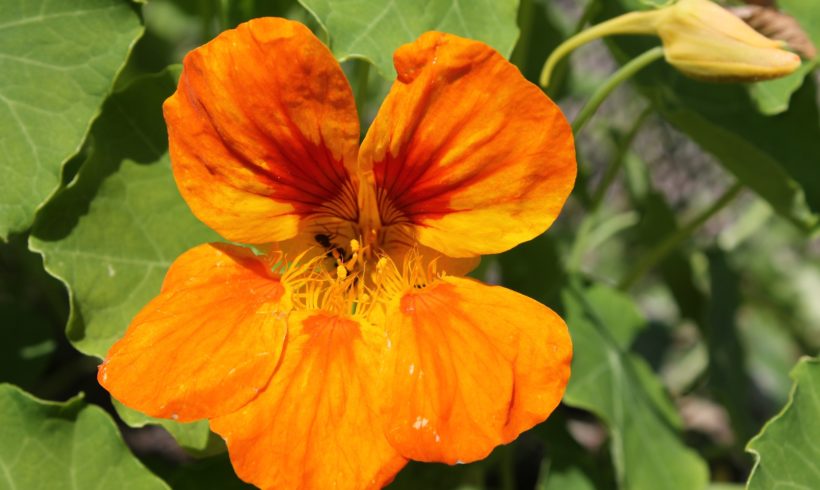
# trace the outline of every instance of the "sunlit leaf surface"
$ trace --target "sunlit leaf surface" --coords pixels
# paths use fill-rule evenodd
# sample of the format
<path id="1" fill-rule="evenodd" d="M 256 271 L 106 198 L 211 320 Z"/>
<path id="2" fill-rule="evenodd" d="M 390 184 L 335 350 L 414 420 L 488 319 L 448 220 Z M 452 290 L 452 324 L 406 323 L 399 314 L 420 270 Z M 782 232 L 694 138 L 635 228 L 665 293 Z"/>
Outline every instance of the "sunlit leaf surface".
<path id="1" fill-rule="evenodd" d="M 789 401 L 781 413 L 769 421 L 758 436 L 750 441 L 747 449 L 756 455 L 757 463 L 751 474 L 747 488 L 751 490 L 779 488 L 814 490 L 820 481 L 820 416 L 820 359 L 805 358 L 791 371 L 794 383 Z"/>
<path id="2" fill-rule="evenodd" d="M 62 166 L 80 147 L 92 121 L 113 85 L 116 74 L 124 64 L 132 46 L 143 31 L 138 16 L 126 0 L 1 0 L 0 5 L 0 175 L 0 238 L 5 239 L 10 232 L 22 231 L 31 226 L 36 208 L 59 186 Z"/>
<path id="3" fill-rule="evenodd" d="M 426 31 L 443 31 L 482 41 L 492 46 L 504 55 L 509 56 L 518 36 L 516 21 L 519 0 L 300 0 L 301 4 L 315 15 L 329 35 L 331 48 L 338 59 L 361 58 L 370 60 L 381 75 L 388 79 L 393 79 L 395 75 L 392 60 L 392 52 L 401 45 L 412 41 Z"/>
<path id="4" fill-rule="evenodd" d="M 124 91 L 115 95 L 106 103 L 102 114 L 92 129 L 93 149 L 75 181 L 44 208 L 35 226 L 30 246 L 43 254 L 47 270 L 65 282 L 72 299 L 72 313 L 67 333 L 74 346 L 86 354 L 103 357 L 109 348 L 122 334 L 135 313 L 158 293 L 165 272 L 173 260 L 187 248 L 216 238 L 214 234 L 194 218 L 178 193 L 172 177 L 167 151 L 167 139 L 161 113 L 161 102 L 174 91 L 175 78 L 168 72 L 136 82 Z"/>
<path id="5" fill-rule="evenodd" d="M 165 483 L 146 469 L 131 453 L 123 441 L 113 420 L 99 407 L 86 404 L 80 396 L 64 403 L 43 402 L 11 385 L 0 385 L 0 488 L 14 490 L 86 489 L 91 490 L 117 489 L 130 490 L 160 490 L 169 488 Z"/>
<path id="6" fill-rule="evenodd" d="M 65 283 L 71 296 L 72 310 L 67 332 L 74 346 L 86 354 L 103 357 L 109 348 L 124 332 L 132 317 L 158 292 L 166 270 L 173 260 L 189 247 L 218 238 L 194 218 L 178 193 L 172 177 L 167 151 L 167 139 L 161 113 L 161 103 L 175 89 L 176 79 L 171 71 L 137 81 L 110 99 L 91 131 L 94 146 L 77 179 L 44 208 L 35 226 L 30 246 L 44 255 L 46 269 Z M 205 423 L 171 430 L 183 446 L 198 450 L 204 449 L 208 438 L 208 427 Z M 147 421 L 137 417 L 133 425 L 144 426 Z M 163 425 L 179 426 L 175 422 L 167 421 Z"/>

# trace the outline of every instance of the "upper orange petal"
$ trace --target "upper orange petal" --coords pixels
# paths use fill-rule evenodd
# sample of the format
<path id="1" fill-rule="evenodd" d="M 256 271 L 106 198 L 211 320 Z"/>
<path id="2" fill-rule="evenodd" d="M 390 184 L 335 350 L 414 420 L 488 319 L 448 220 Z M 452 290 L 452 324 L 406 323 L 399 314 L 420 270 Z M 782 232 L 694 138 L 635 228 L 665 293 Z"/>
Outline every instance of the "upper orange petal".
<path id="1" fill-rule="evenodd" d="M 246 243 L 263 243 L 288 239 L 296 235 L 303 218 L 325 215 L 353 220 L 357 219 L 356 188 L 349 171 L 355 166 L 359 136 L 359 125 L 352 92 L 341 68 L 327 48 L 302 24 L 279 18 L 260 18 L 240 25 L 187 54 L 177 90 L 164 104 L 174 176 L 182 194 L 196 216 L 228 240 Z"/>
<path id="2" fill-rule="evenodd" d="M 398 49 L 393 57 L 398 76 L 365 139 L 359 154 L 359 167 L 364 179 L 373 175 L 383 224 L 409 223 L 415 225 L 418 241 L 449 256 L 461 257 L 502 252 L 543 232 L 554 221 L 573 187 L 576 168 L 571 128 L 559 109 L 539 88 L 525 80 L 516 67 L 487 45 L 447 34 L 433 32 L 422 35 L 419 39 Z"/>
<path id="3" fill-rule="evenodd" d="M 358 320 L 317 312 L 298 311 L 291 314 L 285 351 L 280 365 L 264 392 L 238 412 L 211 420 L 211 428 L 225 438 L 235 470 L 242 479 L 263 488 L 302 489 L 352 489 L 381 488 L 407 463 L 386 440 L 377 419 L 379 394 L 378 373 L 380 356 L 385 347 L 385 334 Z"/>
<path id="4" fill-rule="evenodd" d="M 111 348 L 98 373 L 98 380 L 116 399 L 131 407 L 156 417 L 172 418 L 184 421 L 210 417 L 235 411 L 254 398 L 271 378 L 281 353 L 286 327 L 282 310 L 286 310 L 288 302 L 284 287 L 264 263 L 249 250 L 225 244 L 206 244 L 191 249 L 177 259 L 168 272 L 161 294 L 144 307 L 131 323 L 124 337 Z"/>
<path id="5" fill-rule="evenodd" d="M 386 436 L 403 456 L 414 460 L 453 463 L 474 461 L 486 457 L 495 446 L 512 441 L 522 432 L 547 418 L 560 401 L 569 377 L 572 348 L 566 325 L 553 311 L 537 302 L 505 288 L 485 285 L 473 280 L 448 276 L 420 290 L 410 290 L 394 300 L 387 314 L 386 323 L 391 344 L 387 364 Z"/>

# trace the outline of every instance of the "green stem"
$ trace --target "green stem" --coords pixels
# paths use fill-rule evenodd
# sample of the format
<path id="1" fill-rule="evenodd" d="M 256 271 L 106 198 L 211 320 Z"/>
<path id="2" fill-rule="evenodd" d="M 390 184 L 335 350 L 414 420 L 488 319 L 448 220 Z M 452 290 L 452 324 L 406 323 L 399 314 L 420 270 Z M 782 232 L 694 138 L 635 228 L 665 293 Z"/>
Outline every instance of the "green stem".
<path id="1" fill-rule="evenodd" d="M 743 188 L 742 183 L 738 182 L 725 191 L 723 195 L 710 206 L 704 210 L 688 223 L 669 236 L 647 253 L 638 263 L 620 282 L 618 287 L 623 290 L 629 290 L 642 277 L 696 230 L 727 205 L 738 195 Z"/>
<path id="2" fill-rule="evenodd" d="M 622 167 L 627 153 L 638 133 L 648 117 L 653 111 L 651 106 L 647 106 L 640 114 L 633 124 L 629 131 L 618 144 L 617 150 L 615 157 L 605 171 L 600 183 L 591 197 L 590 206 L 590 210 L 597 210 L 619 171 Z"/>
<path id="3" fill-rule="evenodd" d="M 622 15 L 596 25 L 578 33 L 565 41 L 550 54 L 543 68 L 538 82 L 542 87 L 547 88 L 553 71 L 558 62 L 575 49 L 593 40 L 606 36 L 616 34 L 654 34 L 656 30 L 655 24 L 659 14 L 660 10 L 643 12 L 633 12 Z"/>
<path id="4" fill-rule="evenodd" d="M 653 62 L 663 57 L 664 53 L 662 46 L 658 46 L 649 50 L 637 57 L 631 60 L 610 76 L 593 94 L 587 102 L 582 108 L 572 123 L 572 127 L 573 131 L 576 136 L 594 114 L 610 93 L 622 83 Z"/>

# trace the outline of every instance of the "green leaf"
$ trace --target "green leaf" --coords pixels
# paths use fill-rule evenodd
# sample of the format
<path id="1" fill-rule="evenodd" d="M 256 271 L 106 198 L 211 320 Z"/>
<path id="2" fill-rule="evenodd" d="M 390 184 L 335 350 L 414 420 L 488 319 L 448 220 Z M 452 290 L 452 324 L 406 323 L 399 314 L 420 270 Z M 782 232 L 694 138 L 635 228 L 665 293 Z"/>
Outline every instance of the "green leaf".
<path id="1" fill-rule="evenodd" d="M 207 456 L 224 452 L 226 448 L 222 439 L 210 432 L 208 421 L 204 420 L 187 423 L 176 422 L 169 419 L 161 419 L 150 417 L 126 406 L 112 398 L 113 405 L 121 419 L 130 427 L 139 428 L 149 425 L 156 425 L 162 427 L 172 435 L 179 445 L 194 455 L 200 457 Z"/>
<path id="2" fill-rule="evenodd" d="M 193 217 L 178 192 L 172 177 L 167 151 L 167 138 L 160 105 L 175 89 L 176 83 L 173 73 L 165 73 L 144 78 L 110 98 L 92 129 L 93 149 L 75 181 L 52 200 L 40 213 L 33 230 L 29 246 L 43 255 L 46 269 L 66 284 L 71 298 L 72 309 L 66 334 L 77 349 L 87 354 L 103 357 L 111 345 L 122 336 L 132 317 L 158 292 L 166 270 L 174 259 L 189 247 L 219 238 Z"/>
<path id="3" fill-rule="evenodd" d="M 392 60 L 393 53 L 399 46 L 413 41 L 426 31 L 439 31 L 451 33 L 485 42 L 505 56 L 509 56 L 519 35 L 516 20 L 519 0 L 300 0 L 301 4 L 314 15 L 329 36 L 331 49 L 338 59 L 363 58 L 372 62 L 383 77 L 392 80 L 395 76 Z"/>
<path id="4" fill-rule="evenodd" d="M 62 488 L 143 490 L 168 489 L 164 482 L 147 470 L 129 451 L 112 419 L 98 407 L 84 403 L 81 396 L 64 403 L 40 401 L 13 385 L 0 385 L 0 488 L 33 490 Z"/>
<path id="5" fill-rule="evenodd" d="M 6 240 L 9 233 L 23 231 L 31 225 L 36 210 L 59 186 L 62 167 L 79 149 L 91 124 L 134 44 L 143 31 L 138 16 L 127 0 L 81 0 L 65 1 L 33 0 L 0 0 L 0 132 L 2 139 L 0 161 L 3 177 L 0 181 L 0 239 Z"/>
<path id="6" fill-rule="evenodd" d="M 61 192 L 39 213 L 30 241 L 30 247 L 43 255 L 46 269 L 65 284 L 69 291 L 72 309 L 67 328 L 68 338 L 79 351 L 102 358 L 114 342 L 121 337 L 133 317 L 159 290 L 167 268 L 176 257 L 190 247 L 219 238 L 214 233 L 194 218 L 179 194 L 172 177 L 167 150 L 167 138 L 160 105 L 176 88 L 175 71 L 166 72 L 142 78 L 107 100 L 101 115 L 92 128 L 93 149 L 74 182 Z M 205 450 L 209 433 L 207 424 L 196 424 L 184 428 L 174 421 L 164 421 L 163 426 L 179 439 L 182 446 L 197 450 Z M 126 416 L 125 420 L 139 426 L 147 423 L 138 416 L 136 421 Z"/>
<path id="7" fill-rule="evenodd" d="M 793 93 L 801 87 L 807 74 L 812 72 L 816 66 L 816 61 L 806 61 L 795 72 L 789 75 L 778 79 L 754 83 L 748 86 L 749 94 L 758 110 L 763 114 L 769 116 L 775 115 L 783 112 L 787 110 Z"/>
<path id="8" fill-rule="evenodd" d="M 575 285 L 566 289 L 563 296 L 567 311 L 566 317 L 574 345 L 573 373 L 563 400 L 567 405 L 588 410 L 602 419 L 610 430 L 612 457 L 620 487 L 624 489 L 704 489 L 708 481 L 708 471 L 705 463 L 695 452 L 684 445 L 677 433 L 681 425 L 679 418 L 659 381 L 644 360 L 628 352 L 635 335 L 645 327 L 646 322 L 628 297 L 612 289 L 602 286 L 594 286 L 584 290 Z"/>
<path id="9" fill-rule="evenodd" d="M 820 358 L 803 358 L 790 374 L 794 381 L 789 401 L 781 412 L 767 423 L 759 434 L 748 443 L 747 450 L 756 456 L 757 461 L 751 473 L 747 486 L 748 490 L 779 488 L 804 489 L 817 489 L 820 484 L 820 446 L 817 442 L 820 438 Z"/>

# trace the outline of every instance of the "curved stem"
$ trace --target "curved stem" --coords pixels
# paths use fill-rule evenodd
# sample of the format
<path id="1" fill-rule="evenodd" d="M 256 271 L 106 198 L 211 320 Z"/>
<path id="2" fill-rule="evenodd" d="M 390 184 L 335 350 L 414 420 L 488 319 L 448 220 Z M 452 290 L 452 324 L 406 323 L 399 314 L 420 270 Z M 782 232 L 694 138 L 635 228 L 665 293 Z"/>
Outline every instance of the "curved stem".
<path id="1" fill-rule="evenodd" d="M 651 250 L 640 260 L 633 270 L 621 280 L 618 287 L 623 290 L 629 289 L 647 272 L 663 259 L 685 239 L 734 199 L 744 187 L 740 182 L 736 182 L 728 189 L 711 206 L 704 210 L 688 223 L 669 236 Z"/>
<path id="2" fill-rule="evenodd" d="M 614 181 L 617 174 L 622 165 L 626 155 L 641 127 L 652 112 L 652 107 L 648 106 L 641 113 L 635 121 L 629 131 L 618 144 L 615 156 L 605 171 L 600 183 L 590 199 L 586 214 L 580 224 L 572 244 L 569 255 L 567 268 L 571 271 L 580 271 L 584 255 L 588 248 L 593 228 L 597 222 L 600 205 L 610 186 Z"/>
<path id="3" fill-rule="evenodd" d="M 582 108 L 572 123 L 573 132 L 577 135 L 611 92 L 626 80 L 632 77 L 636 73 L 653 62 L 663 57 L 664 53 L 663 47 L 658 46 L 649 50 L 637 57 L 629 61 L 607 79 L 593 94 L 587 102 Z"/>
<path id="4" fill-rule="evenodd" d="M 655 26 L 660 10 L 655 11 L 633 12 L 622 15 L 593 26 L 569 38 L 556 48 L 549 56 L 542 70 L 538 83 L 545 88 L 549 85 L 551 74 L 558 62 L 572 51 L 593 40 L 612 34 L 653 34 L 656 30 Z"/>
<path id="5" fill-rule="evenodd" d="M 622 138 L 618 144 L 615 157 L 605 171 L 600 183 L 591 197 L 590 206 L 590 210 L 597 210 L 619 171 L 622 167 L 628 151 L 646 120 L 652 113 L 653 109 L 650 105 L 645 108 L 634 122 L 628 133 Z"/>

